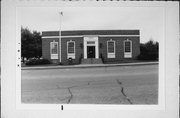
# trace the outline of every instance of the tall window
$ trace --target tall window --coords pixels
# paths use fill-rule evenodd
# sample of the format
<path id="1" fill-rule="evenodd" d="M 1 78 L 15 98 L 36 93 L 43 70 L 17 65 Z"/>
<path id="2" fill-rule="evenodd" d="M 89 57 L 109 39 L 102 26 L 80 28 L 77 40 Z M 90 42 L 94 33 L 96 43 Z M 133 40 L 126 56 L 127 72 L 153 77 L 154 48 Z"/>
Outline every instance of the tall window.
<path id="1" fill-rule="evenodd" d="M 131 52 L 131 42 L 129 41 L 125 41 L 125 52 Z"/>
<path id="2" fill-rule="evenodd" d="M 58 42 L 53 41 L 53 42 L 50 43 L 50 47 L 51 59 L 58 59 Z"/>
<path id="3" fill-rule="evenodd" d="M 132 41 L 128 39 L 124 41 L 124 58 L 132 58 Z"/>
<path id="4" fill-rule="evenodd" d="M 51 48 L 52 52 L 51 54 L 57 54 L 58 49 L 57 51 L 58 47 L 57 43 L 52 43 L 52 50 Z"/>
<path id="5" fill-rule="evenodd" d="M 71 40 L 67 42 L 67 59 L 71 58 L 74 59 L 75 59 L 75 41 L 71 41 Z"/>
<path id="6" fill-rule="evenodd" d="M 107 41 L 107 57 L 110 58 L 115 58 L 115 40 L 114 42 L 111 38 L 111 40 Z"/>
<path id="7" fill-rule="evenodd" d="M 68 53 L 74 53 L 74 46 L 75 48 L 74 42 L 69 42 L 68 45 Z"/>

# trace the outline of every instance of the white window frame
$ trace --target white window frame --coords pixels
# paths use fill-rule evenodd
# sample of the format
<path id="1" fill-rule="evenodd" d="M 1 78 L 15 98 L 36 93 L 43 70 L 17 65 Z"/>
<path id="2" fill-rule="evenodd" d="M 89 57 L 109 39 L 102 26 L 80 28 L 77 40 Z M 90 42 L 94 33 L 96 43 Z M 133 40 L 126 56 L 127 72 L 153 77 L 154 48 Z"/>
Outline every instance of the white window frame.
<path id="1" fill-rule="evenodd" d="M 124 58 L 132 58 L 132 41 L 128 39 L 126 40 L 124 40 Z M 126 42 L 130 42 L 130 52 L 125 52 L 125 44 Z"/>
<path id="2" fill-rule="evenodd" d="M 75 41 L 69 40 L 71 41 L 67 41 L 67 59 L 71 58 L 74 59 L 75 59 Z M 74 53 L 68 53 L 68 49 L 69 43 L 73 43 L 72 42 L 74 43 Z"/>
<path id="3" fill-rule="evenodd" d="M 116 45 L 115 47 L 115 41 L 111 39 L 107 41 L 107 58 L 115 58 L 115 54 L 116 50 L 115 51 L 116 47 L 115 49 Z M 113 53 L 109 53 L 109 49 L 108 51 L 109 47 L 108 49 L 109 44 L 108 46 L 109 42 L 113 42 L 114 44 L 114 52 Z"/>
<path id="4" fill-rule="evenodd" d="M 59 45 L 58 47 L 58 41 L 57 43 L 54 39 L 53 42 L 50 42 L 50 58 L 53 59 L 58 59 L 58 49 Z M 52 48 L 54 44 L 57 44 L 57 54 L 52 54 Z"/>

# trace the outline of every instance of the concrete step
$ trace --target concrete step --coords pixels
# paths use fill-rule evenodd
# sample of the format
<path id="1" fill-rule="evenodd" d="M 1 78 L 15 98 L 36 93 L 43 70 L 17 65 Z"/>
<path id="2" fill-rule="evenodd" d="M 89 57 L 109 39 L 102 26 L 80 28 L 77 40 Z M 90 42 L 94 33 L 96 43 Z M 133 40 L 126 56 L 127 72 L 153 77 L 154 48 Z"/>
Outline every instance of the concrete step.
<path id="1" fill-rule="evenodd" d="M 83 59 L 81 60 L 81 64 L 102 64 L 102 59 L 100 57 L 99 59 L 93 58 L 89 58 L 87 59 Z"/>
<path id="2" fill-rule="evenodd" d="M 100 58 L 98 59 L 93 59 L 92 64 L 102 64 L 102 59 Z"/>
<path id="3" fill-rule="evenodd" d="M 81 59 L 81 64 L 91 64 L 91 59 Z"/>

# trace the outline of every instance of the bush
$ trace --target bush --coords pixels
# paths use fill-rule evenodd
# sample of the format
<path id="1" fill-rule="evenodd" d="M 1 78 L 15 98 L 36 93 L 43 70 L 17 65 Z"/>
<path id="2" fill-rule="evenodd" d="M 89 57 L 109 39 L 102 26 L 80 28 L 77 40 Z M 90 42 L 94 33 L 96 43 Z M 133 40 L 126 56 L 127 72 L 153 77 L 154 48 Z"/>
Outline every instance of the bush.
<path id="1" fill-rule="evenodd" d="M 144 55 L 140 54 L 138 57 L 138 60 L 158 60 L 158 58 L 154 55 L 148 55 L 150 54 Z"/>
<path id="2" fill-rule="evenodd" d="M 26 61 L 26 65 L 39 65 L 46 64 L 50 64 L 50 61 L 46 59 L 33 59 L 29 60 L 27 63 Z"/>
<path id="3" fill-rule="evenodd" d="M 158 47 L 158 42 L 154 42 L 151 40 L 147 42 L 148 43 L 142 44 L 140 46 L 140 55 L 138 57 L 139 60 L 158 60 L 158 55 L 159 55 L 158 51 L 159 45 Z"/>

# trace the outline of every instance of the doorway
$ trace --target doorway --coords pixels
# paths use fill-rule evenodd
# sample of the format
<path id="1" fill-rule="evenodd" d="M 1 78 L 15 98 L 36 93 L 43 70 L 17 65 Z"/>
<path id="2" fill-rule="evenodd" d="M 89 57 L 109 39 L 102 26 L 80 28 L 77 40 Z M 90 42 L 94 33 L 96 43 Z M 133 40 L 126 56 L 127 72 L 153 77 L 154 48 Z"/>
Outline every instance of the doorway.
<path id="1" fill-rule="evenodd" d="M 83 48 L 84 46 L 84 52 L 83 50 L 84 54 L 84 59 L 90 58 L 94 58 L 98 59 L 99 57 L 99 49 L 98 36 L 84 36 L 84 43 Z"/>
<path id="2" fill-rule="evenodd" d="M 87 58 L 95 58 L 95 46 L 87 46 Z"/>

